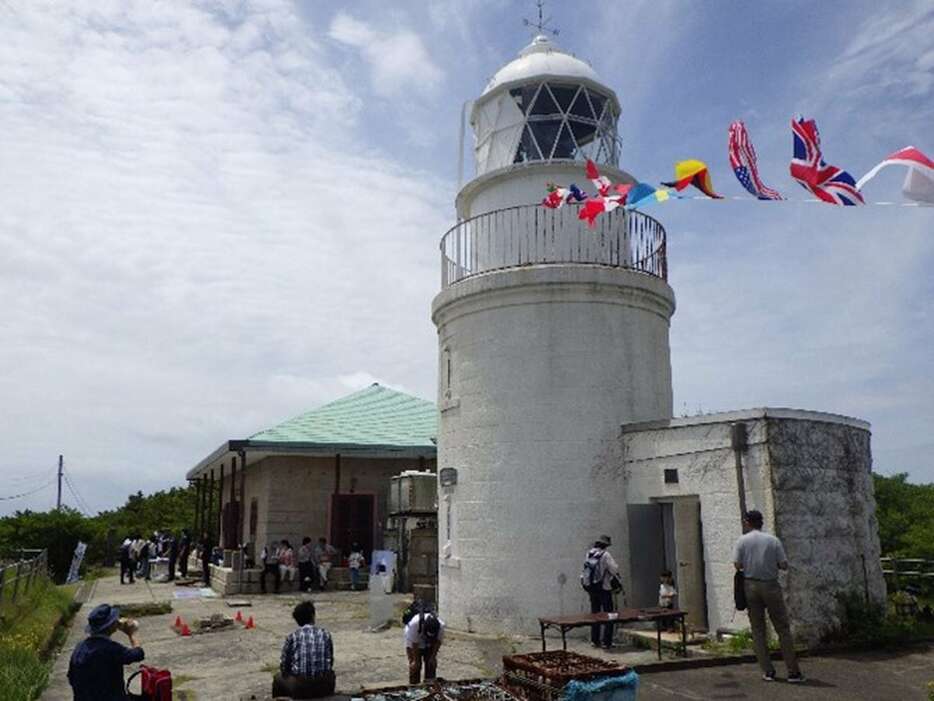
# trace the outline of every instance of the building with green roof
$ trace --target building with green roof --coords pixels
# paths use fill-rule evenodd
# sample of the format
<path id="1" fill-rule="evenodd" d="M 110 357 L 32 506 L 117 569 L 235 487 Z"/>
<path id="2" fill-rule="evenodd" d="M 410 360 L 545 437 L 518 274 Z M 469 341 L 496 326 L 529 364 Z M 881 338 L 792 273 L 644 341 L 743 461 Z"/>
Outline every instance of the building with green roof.
<path id="1" fill-rule="evenodd" d="M 253 543 L 256 547 L 285 538 L 300 544 L 302 537 L 327 537 L 338 548 L 346 549 L 357 541 L 368 551 L 382 546 L 381 527 L 387 515 L 390 478 L 406 470 L 436 470 L 437 409 L 433 403 L 374 383 L 366 388 L 245 438 L 227 440 L 190 470 L 186 477 L 198 487 L 197 530 L 216 534 L 225 548 L 235 548 L 238 543 Z"/>

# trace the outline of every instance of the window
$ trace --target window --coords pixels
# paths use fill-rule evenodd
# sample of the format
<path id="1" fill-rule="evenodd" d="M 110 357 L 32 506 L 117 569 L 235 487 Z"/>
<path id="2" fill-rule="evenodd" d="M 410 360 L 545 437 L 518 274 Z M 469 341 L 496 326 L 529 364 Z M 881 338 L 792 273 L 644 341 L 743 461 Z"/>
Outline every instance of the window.
<path id="1" fill-rule="evenodd" d="M 667 484 L 675 484 L 679 483 L 678 469 L 664 469 L 664 482 Z"/>

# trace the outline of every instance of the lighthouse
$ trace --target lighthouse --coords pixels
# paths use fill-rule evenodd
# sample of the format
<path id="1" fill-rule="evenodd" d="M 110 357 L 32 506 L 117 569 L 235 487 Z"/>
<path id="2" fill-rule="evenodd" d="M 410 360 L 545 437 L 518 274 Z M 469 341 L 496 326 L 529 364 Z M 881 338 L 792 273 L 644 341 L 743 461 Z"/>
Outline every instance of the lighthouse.
<path id="1" fill-rule="evenodd" d="M 439 609 L 452 627 L 489 633 L 538 631 L 538 616 L 580 612 L 587 599 L 577 581 L 586 548 L 602 533 L 621 544 L 628 542 L 627 497 L 620 428 L 624 424 L 672 418 L 669 324 L 676 302 L 668 284 L 665 230 L 658 221 L 642 213 L 620 209 L 601 216 L 593 229 L 578 219 L 576 205 L 550 210 L 539 205 L 548 182 L 585 185 L 584 163 L 591 158 L 614 183 L 636 182 L 621 166 L 619 99 L 588 63 L 561 49 L 552 39 L 540 33 L 490 80 L 470 111 L 476 172 L 456 196 L 457 222 L 441 240 L 442 288 L 431 306 L 439 343 Z M 625 582 L 628 576 L 629 559 L 619 556 Z"/>

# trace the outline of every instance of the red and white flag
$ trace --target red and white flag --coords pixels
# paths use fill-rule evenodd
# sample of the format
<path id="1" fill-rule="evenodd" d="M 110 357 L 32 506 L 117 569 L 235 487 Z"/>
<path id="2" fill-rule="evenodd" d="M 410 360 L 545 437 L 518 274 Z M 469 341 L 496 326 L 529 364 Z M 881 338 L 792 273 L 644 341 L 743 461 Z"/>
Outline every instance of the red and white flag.
<path id="1" fill-rule="evenodd" d="M 876 176 L 879 171 L 888 166 L 903 166 L 909 168 L 903 187 L 903 194 L 909 199 L 919 202 L 934 204 L 934 161 L 928 157 L 917 148 L 909 146 L 895 152 L 887 157 L 868 172 L 856 183 L 856 187 L 861 190 L 866 183 Z"/>

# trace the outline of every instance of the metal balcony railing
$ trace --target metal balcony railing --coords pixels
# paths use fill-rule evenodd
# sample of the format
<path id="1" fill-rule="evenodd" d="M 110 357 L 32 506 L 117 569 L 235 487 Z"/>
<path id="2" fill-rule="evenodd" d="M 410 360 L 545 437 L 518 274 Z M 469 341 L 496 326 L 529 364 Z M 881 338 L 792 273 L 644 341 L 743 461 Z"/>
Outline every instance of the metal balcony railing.
<path id="1" fill-rule="evenodd" d="M 580 264 L 630 269 L 667 280 L 666 235 L 663 226 L 656 220 L 640 212 L 618 209 L 597 218 L 596 228 L 590 229 L 585 222 L 578 219 L 579 206 L 568 205 L 560 209 L 551 209 L 536 205 L 524 205 L 492 211 L 461 221 L 443 235 L 440 246 L 442 258 L 442 289 L 467 278 L 491 271 L 534 265 L 561 264 Z"/>

